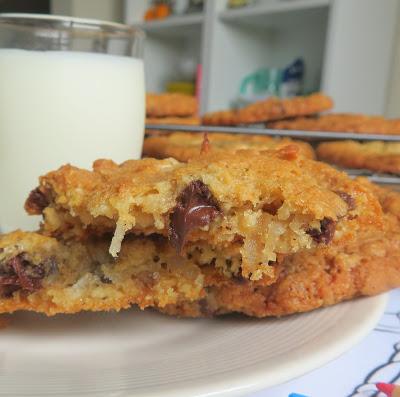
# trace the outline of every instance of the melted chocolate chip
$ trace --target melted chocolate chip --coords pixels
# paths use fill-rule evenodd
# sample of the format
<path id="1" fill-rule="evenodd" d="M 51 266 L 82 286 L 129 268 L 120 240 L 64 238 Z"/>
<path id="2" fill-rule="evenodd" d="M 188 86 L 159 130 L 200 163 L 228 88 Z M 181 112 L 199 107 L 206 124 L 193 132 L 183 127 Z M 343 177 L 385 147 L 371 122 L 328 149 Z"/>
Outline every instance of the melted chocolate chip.
<path id="1" fill-rule="evenodd" d="M 347 205 L 349 210 L 354 210 L 356 207 L 355 199 L 352 196 L 345 192 L 341 191 L 335 191 L 335 192 Z"/>
<path id="2" fill-rule="evenodd" d="M 262 208 L 263 211 L 275 216 L 282 205 L 283 203 L 283 201 L 279 199 L 277 199 L 270 203 L 265 203 Z"/>
<path id="3" fill-rule="evenodd" d="M 31 292 L 35 291 L 41 288 L 41 280 L 46 276 L 46 271 L 42 265 L 34 265 L 25 258 L 25 254 L 22 253 L 6 262 L 1 264 L 0 271 L 0 292 L 6 296 L 17 290 L 25 290 Z"/>
<path id="4" fill-rule="evenodd" d="M 335 231 L 336 221 L 335 223 L 332 219 L 326 218 L 324 218 L 321 222 L 320 230 L 313 228 L 315 229 L 309 229 L 307 232 L 313 239 L 316 243 L 320 244 L 321 243 L 328 244 L 333 238 Z"/>
<path id="5" fill-rule="evenodd" d="M 30 192 L 29 196 L 25 203 L 25 207 L 26 211 L 30 214 L 33 214 L 40 215 L 43 211 L 49 204 L 49 203 L 46 197 L 42 191 L 38 187 Z"/>
<path id="6" fill-rule="evenodd" d="M 211 223 L 221 212 L 217 203 L 209 189 L 202 181 L 198 180 L 191 182 L 181 193 L 178 197 L 176 206 L 170 216 L 170 221 L 169 238 L 172 244 L 176 247 L 177 251 L 181 253 L 187 239 L 188 234 L 194 229 L 205 226 Z"/>

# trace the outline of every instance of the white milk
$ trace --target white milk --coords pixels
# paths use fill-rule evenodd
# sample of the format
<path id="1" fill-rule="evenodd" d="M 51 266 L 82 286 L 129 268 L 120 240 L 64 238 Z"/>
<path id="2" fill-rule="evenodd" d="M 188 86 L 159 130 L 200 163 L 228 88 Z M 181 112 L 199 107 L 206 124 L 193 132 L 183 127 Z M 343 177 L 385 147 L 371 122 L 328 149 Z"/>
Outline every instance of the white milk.
<path id="1" fill-rule="evenodd" d="M 22 207 L 30 191 L 38 185 L 38 177 L 66 163 L 89 168 L 94 160 L 100 158 L 110 158 L 117 162 L 140 157 L 144 132 L 144 78 L 143 61 L 134 58 L 77 52 L 47 52 L 7 49 L 0 49 L 0 231 L 5 232 L 18 228 L 31 229 L 37 227 L 40 218 L 27 216 Z"/>

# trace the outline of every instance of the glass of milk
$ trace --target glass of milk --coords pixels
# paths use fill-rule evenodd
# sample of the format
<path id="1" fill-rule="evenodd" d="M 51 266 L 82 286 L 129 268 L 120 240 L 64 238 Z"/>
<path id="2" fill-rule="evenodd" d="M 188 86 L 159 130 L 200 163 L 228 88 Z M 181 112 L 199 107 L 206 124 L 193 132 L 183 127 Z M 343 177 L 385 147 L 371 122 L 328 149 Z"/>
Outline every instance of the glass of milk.
<path id="1" fill-rule="evenodd" d="M 29 217 L 22 208 L 30 191 L 38 185 L 38 177 L 67 163 L 89 169 L 93 161 L 99 158 L 111 159 L 117 162 L 140 158 L 144 133 L 145 100 L 144 71 L 142 56 L 144 35 L 140 30 L 126 25 L 76 18 L 28 14 L 0 14 L 0 232 L 6 232 L 19 228 L 27 230 L 37 229 L 40 217 Z"/>

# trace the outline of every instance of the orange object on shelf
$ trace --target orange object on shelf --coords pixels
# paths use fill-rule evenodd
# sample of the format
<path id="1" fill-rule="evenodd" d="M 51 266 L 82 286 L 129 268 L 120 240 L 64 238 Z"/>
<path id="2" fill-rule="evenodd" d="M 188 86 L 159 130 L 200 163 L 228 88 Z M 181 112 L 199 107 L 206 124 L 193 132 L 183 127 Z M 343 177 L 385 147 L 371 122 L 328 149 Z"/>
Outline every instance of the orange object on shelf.
<path id="1" fill-rule="evenodd" d="M 156 4 L 147 9 L 144 16 L 144 20 L 148 21 L 153 20 L 163 19 L 168 17 L 171 13 L 171 9 L 169 5 L 168 4 L 160 3 L 161 4 Z"/>
<path id="2" fill-rule="evenodd" d="M 152 20 L 156 19 L 156 15 L 154 7 L 149 8 L 147 11 L 146 11 L 144 16 L 144 20 L 149 21 L 147 20 Z"/>
<path id="3" fill-rule="evenodd" d="M 155 11 L 156 19 L 163 19 L 167 17 L 171 14 L 171 10 L 168 4 L 159 4 L 155 6 Z"/>

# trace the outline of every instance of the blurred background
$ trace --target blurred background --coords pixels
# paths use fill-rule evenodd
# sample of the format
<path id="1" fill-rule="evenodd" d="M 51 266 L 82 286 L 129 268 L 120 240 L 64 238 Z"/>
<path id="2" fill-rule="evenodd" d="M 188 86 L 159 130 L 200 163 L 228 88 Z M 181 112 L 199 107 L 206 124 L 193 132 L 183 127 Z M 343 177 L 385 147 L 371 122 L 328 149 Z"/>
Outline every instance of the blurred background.
<path id="1" fill-rule="evenodd" d="M 182 92 L 198 96 L 201 113 L 231 107 L 237 107 L 272 95 L 287 97 L 321 90 L 333 97 L 336 112 L 360 112 L 368 114 L 380 114 L 390 117 L 400 117 L 400 1 L 394 0 L 157 0 L 0 0 L 0 12 L 21 12 L 50 13 L 123 22 L 139 26 L 147 32 L 145 60 L 147 90 L 153 92 Z"/>

